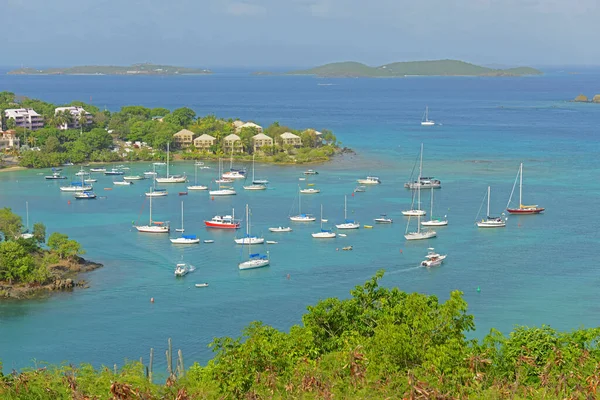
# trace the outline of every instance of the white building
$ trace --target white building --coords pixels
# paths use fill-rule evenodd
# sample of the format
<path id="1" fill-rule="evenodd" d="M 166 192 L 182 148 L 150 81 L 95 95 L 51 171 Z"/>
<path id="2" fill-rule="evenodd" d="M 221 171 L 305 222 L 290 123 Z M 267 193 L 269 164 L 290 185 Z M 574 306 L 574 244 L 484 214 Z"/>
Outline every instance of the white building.
<path id="1" fill-rule="evenodd" d="M 20 147 L 20 140 L 16 135 L 15 131 L 11 130 L 10 131 L 0 132 L 0 150 L 8 148 L 12 148 L 19 149 Z"/>
<path id="2" fill-rule="evenodd" d="M 44 124 L 43 117 L 32 109 L 20 108 L 22 109 L 5 109 L 5 124 L 9 119 L 13 119 L 15 121 L 16 127 L 20 127 L 25 128 L 31 130 L 36 130 L 42 128 Z"/>
<path id="3" fill-rule="evenodd" d="M 85 125 L 89 125 L 93 123 L 93 118 L 92 114 L 84 110 L 84 108 L 79 106 L 70 106 L 66 107 L 59 107 L 55 109 L 55 116 L 60 112 L 67 111 L 71 114 L 72 118 L 72 122 L 58 126 L 58 128 L 62 130 L 71 129 L 79 129 L 81 126 L 80 121 L 82 114 L 85 115 Z"/>

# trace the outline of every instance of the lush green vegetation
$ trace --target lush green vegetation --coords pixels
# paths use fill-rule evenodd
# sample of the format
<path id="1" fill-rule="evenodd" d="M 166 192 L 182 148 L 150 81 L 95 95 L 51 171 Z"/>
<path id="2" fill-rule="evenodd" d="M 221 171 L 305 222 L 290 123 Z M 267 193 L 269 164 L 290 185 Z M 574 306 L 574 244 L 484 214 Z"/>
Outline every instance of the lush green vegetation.
<path id="1" fill-rule="evenodd" d="M 23 238 L 24 228 L 21 217 L 13 213 L 10 208 L 2 208 L 0 212 L 0 282 L 6 282 L 11 285 L 16 284 L 38 284 L 42 285 L 50 282 L 54 276 L 52 269 L 56 266 L 78 260 L 78 255 L 85 253 L 77 241 L 69 239 L 67 235 L 54 232 L 48 238 L 46 250 L 43 246 L 46 242 L 46 229 L 43 223 L 35 223 L 31 233 L 33 237 Z"/>
<path id="2" fill-rule="evenodd" d="M 8 72 L 8 74 L 46 75 L 52 75 L 93 74 L 116 75 L 133 75 L 137 74 L 150 75 L 166 75 L 189 74 L 207 74 L 211 73 L 209 70 L 203 69 L 179 67 L 166 65 L 158 65 L 147 63 L 142 63 L 129 66 L 80 66 L 65 68 L 52 68 L 41 70 L 30 68 L 20 68 Z"/>
<path id="3" fill-rule="evenodd" d="M 73 163 L 151 160 L 164 160 L 167 143 L 176 151 L 180 150 L 182 159 L 208 159 L 229 156 L 232 152 L 223 139 L 228 135 L 236 132 L 233 120 L 220 119 L 213 115 L 198 117 L 194 111 L 186 107 L 170 110 L 163 108 L 148 108 L 141 106 L 123 106 L 119 112 L 100 111 L 96 106 L 74 101 L 70 105 L 81 106 L 94 117 L 91 125 L 81 124 L 82 128 L 62 130 L 56 127 L 74 122 L 74 118 L 81 118 L 81 122 L 85 122 L 85 116 L 73 116 L 68 112 L 54 113 L 57 105 L 39 100 L 18 97 L 9 92 L 0 92 L 0 115 L 4 115 L 4 110 L 17 107 L 32 108 L 44 117 L 46 127 L 33 131 L 15 127 L 15 120 L 3 118 L 4 128 L 15 129 L 25 147 L 23 152 L 13 152 L 20 157 L 19 162 L 21 166 L 39 168 L 58 166 L 68 161 Z M 324 129 L 319 137 L 313 129 L 297 130 L 275 122 L 263 131 L 274 140 L 274 145 L 262 148 L 256 155 L 260 161 L 284 163 L 289 162 L 298 163 L 328 160 L 338 147 L 337 137 L 330 131 Z M 216 138 L 215 144 L 209 149 L 200 150 L 195 148 L 177 149 L 173 135 L 185 127 L 197 136 L 207 134 Z M 260 132 L 255 127 L 244 127 L 236 134 L 240 137 L 243 152 L 234 156 L 240 159 L 248 159 L 254 152 L 252 137 Z M 299 148 L 282 144 L 280 134 L 290 132 L 301 137 L 303 145 Z M 144 144 L 132 146 L 125 142 L 139 142 Z"/>
<path id="4" fill-rule="evenodd" d="M 348 299 L 329 298 L 309 307 L 300 325 L 283 332 L 258 322 L 250 324 L 238 338 L 217 338 L 210 344 L 216 356 L 204 366 L 195 364 L 185 371 L 178 360 L 178 375 L 169 374 L 166 384 L 152 384 L 147 376 L 147 369 L 140 363 L 128 363 L 121 370 L 102 368 L 97 370 L 88 365 L 39 368 L 3 376 L 0 380 L 0 396 L 4 399 L 219 399 L 226 398 L 249 399 L 275 398 L 312 399 L 387 399 L 392 398 L 417 399 L 594 399 L 600 381 L 600 328 L 582 329 L 567 333 L 557 331 L 549 327 L 517 327 L 507 336 L 493 330 L 481 341 L 467 339 L 466 334 L 474 329 L 474 322 L 460 291 L 452 292 L 446 302 L 440 302 L 436 297 L 379 286 L 382 271 L 362 286 L 356 286 Z"/>
<path id="5" fill-rule="evenodd" d="M 541 71 L 528 67 L 522 67 L 506 69 L 496 69 L 484 67 L 461 61 L 455 60 L 436 60 L 430 61 L 397 62 L 376 67 L 372 67 L 356 62 L 348 62 L 332 63 L 306 70 L 296 71 L 288 73 L 293 75 L 302 74 L 316 75 L 327 77 L 401 77 L 414 75 L 427 76 L 510 76 L 533 75 L 541 74 Z"/>

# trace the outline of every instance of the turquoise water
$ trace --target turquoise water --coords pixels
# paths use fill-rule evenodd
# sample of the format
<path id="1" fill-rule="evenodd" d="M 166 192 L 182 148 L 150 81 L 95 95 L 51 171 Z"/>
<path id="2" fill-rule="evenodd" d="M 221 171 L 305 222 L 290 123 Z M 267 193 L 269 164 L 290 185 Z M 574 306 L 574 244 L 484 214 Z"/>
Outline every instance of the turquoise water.
<path id="1" fill-rule="evenodd" d="M 326 80 L 307 77 L 255 77 L 242 74 L 218 74 L 208 77 L 26 77 L 0 75 L 0 88 L 58 103 L 79 98 L 113 110 L 124 104 L 175 107 L 186 105 L 203 114 L 252 119 L 264 126 L 275 121 L 297 127 L 331 128 L 341 141 L 358 152 L 338 158 L 329 164 L 313 166 L 321 174 L 307 179 L 323 192 L 302 197 L 302 211 L 318 214 L 322 203 L 329 227 L 343 219 L 344 195 L 348 195 L 348 209 L 351 217 L 366 225 L 384 211 L 394 219 L 394 225 L 344 232 L 349 236 L 329 241 L 314 240 L 309 234 L 319 229 L 318 224 L 289 223 L 287 216 L 297 208 L 297 185 L 305 167 L 256 165 L 257 175 L 270 178 L 270 190 L 246 193 L 237 182 L 238 196 L 211 199 L 205 191 L 176 196 L 186 185 L 167 185 L 169 196 L 153 200 L 154 219 L 170 220 L 174 229 L 180 225 L 180 201 L 185 201 L 185 231 L 216 242 L 185 247 L 172 245 L 165 235 L 140 234 L 132 230 L 132 222 L 148 220 L 147 180 L 128 187 L 113 187 L 110 177 L 99 176 L 95 191 L 106 198 L 80 202 L 57 190 L 60 183 L 44 181 L 42 171 L 0 173 L 0 207 L 8 206 L 25 217 L 25 201 L 29 202 L 30 222 L 43 221 L 50 231 L 62 231 L 82 242 L 88 257 L 106 266 L 85 276 L 92 287 L 38 301 L 0 303 L 0 358 L 7 369 L 32 365 L 32 359 L 55 362 L 110 364 L 147 356 L 150 346 L 162 352 L 170 336 L 187 360 L 204 362 L 212 355 L 206 345 L 216 336 L 238 334 L 250 321 L 261 320 L 284 330 L 299 322 L 306 306 L 326 297 L 343 296 L 382 268 L 387 271 L 383 284 L 446 298 L 451 290 L 463 290 L 478 327 L 475 337 L 484 335 L 492 326 L 506 332 L 516 324 L 548 324 L 561 329 L 598 325 L 597 291 L 600 275 L 594 254 L 598 239 L 595 211 L 599 205 L 598 164 L 600 105 L 565 103 L 580 92 L 592 90 L 600 75 L 596 70 L 579 75 L 554 73 L 532 78 L 474 78 L 352 79 Z M 435 194 L 437 214 L 447 214 L 450 222 L 433 240 L 407 243 L 403 237 L 407 220 L 399 212 L 410 205 L 410 192 L 401 187 L 410 175 L 422 141 L 425 147 L 424 174 L 441 178 L 444 187 Z M 243 249 L 233 243 L 234 233 L 204 229 L 203 220 L 235 208 L 240 217 L 247 202 L 252 209 L 253 232 L 280 242 L 260 250 L 270 250 L 272 265 L 260 270 L 238 271 Z M 520 162 L 524 163 L 524 202 L 546 206 L 545 215 L 510 217 L 506 229 L 479 230 L 473 225 L 488 184 L 492 186 L 492 212 L 497 213 L 505 208 Z M 417 267 L 430 245 L 449 256 L 442 267 L 428 270 Z M 372 173 L 381 177 L 383 184 L 352 196 L 356 179 Z M 198 268 L 182 280 L 173 278 L 173 268 L 182 258 Z M 442 125 L 426 128 L 418 125 L 426 104 L 431 118 Z M 193 163 L 174 163 L 171 171 L 194 176 Z M 209 183 L 216 175 L 214 164 L 210 170 L 199 170 L 199 183 Z M 268 233 L 268 226 L 292 225 L 292 233 Z M 131 174 L 151 168 L 146 164 L 132 164 Z M 207 281 L 210 287 L 197 290 L 194 283 Z M 355 247 L 352 252 L 340 251 L 346 244 Z M 423 192 L 423 201 L 428 208 L 429 193 Z M 77 166 L 64 170 L 73 177 Z"/>

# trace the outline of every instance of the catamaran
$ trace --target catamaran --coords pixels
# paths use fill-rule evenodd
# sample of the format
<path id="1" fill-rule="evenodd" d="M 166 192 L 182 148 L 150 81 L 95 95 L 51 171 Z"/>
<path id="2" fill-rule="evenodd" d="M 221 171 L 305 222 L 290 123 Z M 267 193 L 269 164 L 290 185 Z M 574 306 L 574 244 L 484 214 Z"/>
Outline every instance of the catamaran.
<path id="1" fill-rule="evenodd" d="M 477 220 L 476 225 L 481 228 L 488 228 L 505 227 L 507 218 L 504 218 L 504 212 L 501 217 L 494 217 L 490 216 L 490 195 L 491 191 L 490 186 L 488 186 L 486 195 L 484 197 L 484 201 L 487 196 L 487 209 L 486 218 L 480 220 L 482 221 Z M 480 209 L 481 212 L 481 206 Z M 478 215 L 479 217 L 479 212 Z"/>
<path id="2" fill-rule="evenodd" d="M 316 218 L 311 214 L 303 214 L 301 211 L 301 197 L 302 196 L 298 195 L 299 203 L 299 211 L 298 215 L 293 216 L 289 216 L 289 217 L 291 221 L 300 222 L 312 222 L 316 220 Z M 298 186 L 299 192 L 300 194 L 300 186 Z"/>
<path id="3" fill-rule="evenodd" d="M 198 244 L 201 240 L 195 236 L 197 235 L 182 235 L 181 237 L 177 238 L 170 238 L 170 241 L 174 244 Z M 176 231 L 180 232 L 184 232 L 184 218 L 183 220 L 184 204 L 182 200 L 181 205 L 181 228 L 176 229 Z"/>
<path id="4" fill-rule="evenodd" d="M 347 196 L 345 196 L 344 205 L 344 220 L 345 222 L 341 224 L 337 224 L 336 227 L 338 229 L 356 229 L 360 228 L 360 224 L 357 222 L 352 220 L 348 220 L 347 217 Z"/>
<path id="5" fill-rule="evenodd" d="M 435 122 L 433 120 L 429 120 L 428 117 L 428 106 L 426 106 L 426 109 L 422 120 L 421 123 L 422 126 L 431 126 L 435 125 Z"/>
<path id="6" fill-rule="evenodd" d="M 266 190 L 267 188 L 266 184 L 269 181 L 265 180 L 261 180 L 259 181 L 255 180 L 255 156 L 253 153 L 252 172 L 252 184 L 243 186 L 244 190 Z"/>
<path id="7" fill-rule="evenodd" d="M 507 211 L 512 214 L 537 214 L 541 213 L 546 209 L 535 205 L 523 205 L 522 200 L 523 169 L 523 163 L 521 163 L 515 182 L 513 186 L 509 200 L 507 204 Z M 519 181 L 519 208 L 509 208 L 515 188 L 518 179 Z"/>
<path id="8" fill-rule="evenodd" d="M 311 234 L 313 238 L 334 238 L 336 237 L 336 233 L 331 231 L 332 230 L 327 230 L 323 229 L 323 220 L 324 222 L 323 215 L 323 206 L 321 203 L 321 228 L 319 232 Z"/>
<path id="9" fill-rule="evenodd" d="M 160 222 L 152 220 L 152 197 L 150 197 L 149 216 L 149 225 L 138 225 L 134 226 L 138 232 L 151 233 L 169 233 L 170 230 L 168 222 Z"/>
<path id="10" fill-rule="evenodd" d="M 196 162 L 195 165 L 195 176 L 194 185 L 188 186 L 187 187 L 188 190 L 206 190 L 209 188 L 206 186 L 197 184 L 197 174 L 198 162 Z M 203 163 L 200 164 L 203 165 Z"/>
<path id="11" fill-rule="evenodd" d="M 246 235 L 241 238 L 234 238 L 235 243 L 244 245 L 259 244 L 264 243 L 265 239 L 260 237 L 254 236 L 251 235 L 251 229 L 250 218 L 249 207 L 246 203 Z"/>
<path id="12" fill-rule="evenodd" d="M 433 215 L 434 189 L 432 186 L 431 191 L 431 203 L 430 220 L 428 221 L 422 221 L 421 224 L 423 226 L 444 226 L 448 225 L 448 221 L 446 216 L 445 214 L 443 218 L 437 217 L 439 218 L 435 218 Z"/>
<path id="13" fill-rule="evenodd" d="M 175 175 L 171 176 L 169 173 L 169 163 L 170 149 L 168 141 L 167 143 L 167 160 L 166 165 L 167 169 L 166 173 L 166 177 L 162 178 L 156 178 L 156 182 L 161 183 L 183 183 L 187 181 L 187 177 L 184 175 Z"/>

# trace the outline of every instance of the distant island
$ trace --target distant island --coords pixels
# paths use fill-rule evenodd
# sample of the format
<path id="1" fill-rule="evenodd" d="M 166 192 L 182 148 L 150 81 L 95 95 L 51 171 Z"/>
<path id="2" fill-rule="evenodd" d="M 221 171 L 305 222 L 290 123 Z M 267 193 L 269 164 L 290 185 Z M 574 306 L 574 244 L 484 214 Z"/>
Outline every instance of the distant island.
<path id="1" fill-rule="evenodd" d="M 418 76 L 514 76 L 539 75 L 543 73 L 536 69 L 529 67 L 520 67 L 504 69 L 497 69 L 480 66 L 462 61 L 456 60 L 435 60 L 427 61 L 396 62 L 376 67 L 372 67 L 358 62 L 341 62 L 328 64 L 305 70 L 292 71 L 285 74 L 288 75 L 314 75 L 322 77 L 371 77 L 376 78 L 395 77 Z"/>
<path id="2" fill-rule="evenodd" d="M 145 63 L 128 66 L 103 66 L 99 65 L 91 66 L 80 66 L 65 68 L 58 68 L 38 69 L 26 67 L 9 71 L 7 74 L 14 75 L 188 75 L 192 74 L 199 75 L 212 73 L 210 70 L 204 69 L 191 68 Z"/>

